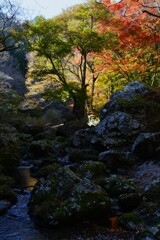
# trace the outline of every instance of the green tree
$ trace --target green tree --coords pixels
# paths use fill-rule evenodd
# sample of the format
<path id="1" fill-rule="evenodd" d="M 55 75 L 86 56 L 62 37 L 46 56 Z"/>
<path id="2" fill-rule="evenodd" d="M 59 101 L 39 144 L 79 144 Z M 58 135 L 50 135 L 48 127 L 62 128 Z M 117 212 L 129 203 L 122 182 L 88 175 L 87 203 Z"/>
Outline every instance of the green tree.
<path id="1" fill-rule="evenodd" d="M 45 58 L 46 62 L 45 69 L 40 69 L 39 74 L 49 74 L 53 75 L 56 81 L 60 83 L 74 101 L 73 111 L 76 117 L 83 118 L 86 114 L 87 90 L 88 83 L 87 80 L 87 71 L 89 71 L 88 58 L 91 53 L 99 52 L 108 46 L 108 42 L 111 41 L 113 34 L 110 32 L 99 31 L 99 23 L 105 19 L 105 21 L 111 17 L 111 13 L 107 12 L 104 6 L 96 4 L 92 1 L 87 2 L 89 3 L 77 5 L 65 11 L 60 15 L 54 18 L 55 19 L 46 20 L 42 17 L 38 18 L 35 23 L 28 22 L 24 24 L 23 36 L 27 36 L 26 37 L 30 51 L 35 51 L 38 57 Z"/>

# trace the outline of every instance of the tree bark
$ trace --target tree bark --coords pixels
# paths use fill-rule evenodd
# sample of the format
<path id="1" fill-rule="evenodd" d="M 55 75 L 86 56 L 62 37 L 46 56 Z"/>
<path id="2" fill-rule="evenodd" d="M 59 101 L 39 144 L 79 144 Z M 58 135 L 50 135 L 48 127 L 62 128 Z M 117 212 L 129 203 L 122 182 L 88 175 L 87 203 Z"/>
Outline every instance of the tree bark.
<path id="1" fill-rule="evenodd" d="M 74 96 L 73 98 L 74 102 L 73 109 L 73 113 L 76 119 L 84 119 L 86 118 L 87 120 L 87 115 L 86 102 L 86 98 L 83 98 L 83 95 L 82 97 Z"/>

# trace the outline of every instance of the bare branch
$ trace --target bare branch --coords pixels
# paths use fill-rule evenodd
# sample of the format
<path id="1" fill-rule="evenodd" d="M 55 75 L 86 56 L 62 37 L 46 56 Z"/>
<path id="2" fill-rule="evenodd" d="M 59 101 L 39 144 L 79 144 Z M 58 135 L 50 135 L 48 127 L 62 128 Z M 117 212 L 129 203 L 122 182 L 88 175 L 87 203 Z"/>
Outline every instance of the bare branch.
<path id="1" fill-rule="evenodd" d="M 146 13 L 154 17 L 159 18 L 160 18 L 160 15 L 158 15 L 148 11 L 149 10 L 142 10 L 142 13 Z"/>

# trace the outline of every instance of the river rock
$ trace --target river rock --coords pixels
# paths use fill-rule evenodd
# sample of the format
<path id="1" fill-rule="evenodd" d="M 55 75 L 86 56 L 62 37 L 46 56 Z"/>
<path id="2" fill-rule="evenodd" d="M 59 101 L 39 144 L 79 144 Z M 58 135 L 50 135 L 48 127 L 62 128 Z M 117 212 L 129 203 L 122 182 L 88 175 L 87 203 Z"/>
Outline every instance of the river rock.
<path id="1" fill-rule="evenodd" d="M 120 195 L 124 194 L 135 193 L 137 190 L 137 184 L 135 180 L 133 179 L 126 179 L 122 176 L 112 175 L 112 176 L 106 179 L 106 183 L 104 187 L 107 192 L 108 192 L 110 196 L 114 198 L 118 198 Z"/>
<path id="2" fill-rule="evenodd" d="M 32 153 L 33 157 L 44 157 L 49 155 L 49 154 L 52 150 L 52 145 L 46 140 L 38 140 L 36 141 L 32 141 L 32 143 L 30 145 L 29 151 Z"/>
<path id="3" fill-rule="evenodd" d="M 119 222 L 121 225 L 122 226 L 125 228 L 129 229 L 135 232 L 137 231 L 138 232 L 137 230 L 140 229 L 142 222 L 142 220 L 138 213 L 130 212 L 129 212 L 122 214 L 119 218 Z"/>
<path id="4" fill-rule="evenodd" d="M 15 204 L 17 202 L 17 198 L 16 194 L 12 191 L 10 187 L 5 184 L 4 184 L 0 186 L 0 200 L 6 200 L 10 202 L 11 204 Z"/>
<path id="5" fill-rule="evenodd" d="M 37 135 L 42 133 L 43 131 L 44 133 L 44 127 L 43 126 L 28 124 L 25 125 L 21 127 L 21 132 L 23 132 L 23 133 L 32 135 L 34 137 Z"/>
<path id="6" fill-rule="evenodd" d="M 109 174 L 108 173 L 106 166 L 101 162 L 97 161 L 87 161 L 83 163 L 79 168 L 77 172 L 78 175 L 81 175 L 79 176 L 83 178 L 85 177 L 90 179 L 94 179 L 93 180 L 100 177 L 103 178 L 101 177 L 105 177 Z"/>
<path id="7" fill-rule="evenodd" d="M 7 210 L 11 207 L 11 203 L 8 201 L 4 200 L 0 200 L 0 215 L 1 215 L 7 212 Z"/>
<path id="8" fill-rule="evenodd" d="M 63 136 L 69 138 L 67 137 L 73 136 L 75 132 L 88 127 L 87 122 L 82 120 L 74 120 L 66 122 L 57 128 L 57 135 Z"/>
<path id="9" fill-rule="evenodd" d="M 100 114 L 101 120 L 105 118 L 108 114 L 113 113 L 117 111 L 123 111 L 123 106 L 118 103 L 118 100 L 122 99 L 126 100 L 130 100 L 134 98 L 136 96 L 140 94 L 144 94 L 148 92 L 149 90 L 146 86 L 139 82 L 137 81 L 133 81 L 135 82 L 130 83 L 122 90 L 118 91 L 113 94 L 112 95 L 109 102 L 105 104 L 102 110 L 101 111 L 101 116 Z"/>
<path id="10" fill-rule="evenodd" d="M 118 197 L 119 206 L 120 206 L 122 210 L 126 212 L 131 211 L 138 207 L 138 206 L 140 203 L 142 199 L 141 195 L 137 193 L 133 192 L 135 193 L 127 193 L 123 194 Z"/>
<path id="11" fill-rule="evenodd" d="M 74 149 L 76 150 L 71 150 L 73 151 L 69 152 L 69 160 L 72 162 L 81 162 L 89 160 L 96 160 L 94 161 L 98 160 L 98 152 L 96 150 L 90 149 Z"/>
<path id="12" fill-rule="evenodd" d="M 144 190 L 144 195 L 147 199 L 148 201 L 160 203 L 160 179 L 159 181 L 157 180 L 158 181 L 153 181 L 150 186 L 151 187 L 146 187 Z"/>
<path id="13" fill-rule="evenodd" d="M 107 193 L 99 186 L 95 184 L 88 179 L 85 178 L 83 179 L 80 178 L 75 174 L 67 167 L 61 168 L 52 175 L 47 178 L 49 179 L 42 179 L 38 182 L 33 191 L 32 196 L 30 202 L 30 211 L 33 216 L 37 219 L 42 222 L 50 225 L 57 226 L 64 224 L 68 224 L 74 221 L 80 221 L 92 219 L 93 220 L 97 220 L 108 216 L 110 209 L 110 199 Z"/>
<path id="14" fill-rule="evenodd" d="M 52 127 L 53 128 L 50 128 L 41 133 L 37 134 L 34 138 L 34 140 L 41 140 L 46 139 L 53 140 L 55 138 L 56 134 L 56 128 Z"/>
<path id="15" fill-rule="evenodd" d="M 76 147 L 77 147 L 84 148 L 82 147 L 86 148 L 86 146 L 89 147 L 91 146 L 91 140 L 92 134 L 96 134 L 95 133 L 93 128 L 85 128 L 87 129 L 82 129 L 75 132 L 72 138 L 73 145 Z"/>
<path id="16" fill-rule="evenodd" d="M 104 163 L 109 169 L 113 170 L 113 171 L 121 168 L 125 169 L 130 167 L 134 164 L 133 163 L 131 159 L 130 154 L 131 153 L 118 150 L 113 149 L 111 150 L 105 151 L 100 153 L 98 157 L 98 160 Z"/>
<path id="17" fill-rule="evenodd" d="M 10 125 L 0 124 L 0 163 L 5 169 L 5 173 L 6 173 L 13 176 L 14 175 L 16 174 L 16 167 L 17 167 L 19 163 L 19 159 L 21 155 L 21 146 L 20 135 L 15 128 Z"/>
<path id="18" fill-rule="evenodd" d="M 52 148 L 53 148 L 52 150 L 55 157 L 58 156 L 56 157 L 61 157 L 66 155 L 67 153 L 66 148 L 70 146 L 71 142 L 70 138 L 68 138 L 61 136 L 57 136 L 52 142 Z"/>
<path id="19" fill-rule="evenodd" d="M 132 149 L 132 154 L 136 156 L 140 159 L 144 160 L 145 159 L 153 159 L 158 153 L 159 155 L 160 139 L 160 132 L 155 132 L 157 133 L 140 133 L 133 144 Z"/>

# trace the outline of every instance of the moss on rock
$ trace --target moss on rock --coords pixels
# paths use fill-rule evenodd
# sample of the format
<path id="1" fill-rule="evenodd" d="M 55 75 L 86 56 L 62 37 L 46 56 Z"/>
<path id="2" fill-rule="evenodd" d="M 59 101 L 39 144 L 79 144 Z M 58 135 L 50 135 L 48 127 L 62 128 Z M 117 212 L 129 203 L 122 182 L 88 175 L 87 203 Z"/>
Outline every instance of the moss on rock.
<path id="1" fill-rule="evenodd" d="M 106 191 L 110 194 L 111 197 L 117 197 L 117 199 L 119 195 L 129 193 L 135 193 L 136 191 L 136 185 L 137 185 L 135 180 L 133 179 L 125 179 L 124 177 L 120 176 L 112 175 L 112 176 L 106 179 L 106 183 L 104 187 Z"/>
<path id="2" fill-rule="evenodd" d="M 81 162 L 89 160 L 96 161 L 98 160 L 98 152 L 92 149 L 78 149 L 71 151 L 69 154 L 69 160 L 72 162 Z"/>
<path id="3" fill-rule="evenodd" d="M 32 196 L 30 202 L 30 211 L 33 216 L 40 221 L 42 221 L 47 224 L 50 224 L 54 226 L 60 225 L 64 223 L 68 224 L 69 222 L 74 220 L 79 221 L 87 220 L 91 218 L 95 220 L 109 215 L 110 209 L 110 199 L 108 195 L 100 186 L 96 185 L 88 179 L 84 178 L 83 180 L 81 179 L 67 167 L 61 167 L 46 179 L 40 179 L 33 191 Z"/>
<path id="4" fill-rule="evenodd" d="M 106 177 L 107 175 L 107 170 L 106 166 L 102 163 L 97 161 L 87 161 L 83 163 L 79 168 L 77 172 L 77 173 L 81 178 L 86 177 L 90 178 L 95 180 L 96 179 L 100 177 Z"/>
<path id="5" fill-rule="evenodd" d="M 8 200 L 8 201 L 12 203 L 10 204 L 15 204 L 17 200 L 16 194 L 12 191 L 10 187 L 9 187 L 5 184 L 4 184 L 0 186 L 0 200 Z"/>
<path id="6" fill-rule="evenodd" d="M 152 184 L 151 185 L 148 189 L 146 189 L 145 188 L 144 195 L 147 199 L 149 201 L 153 202 L 160 203 L 160 182 L 156 182 Z"/>
<path id="7" fill-rule="evenodd" d="M 18 166 L 20 157 L 21 155 L 21 148 L 20 136 L 16 129 L 13 127 L 12 127 L 9 125 L 0 124 L 0 164 L 4 167 L 4 171 L 6 175 L 7 174 L 14 176 L 16 171 L 16 167 Z"/>

